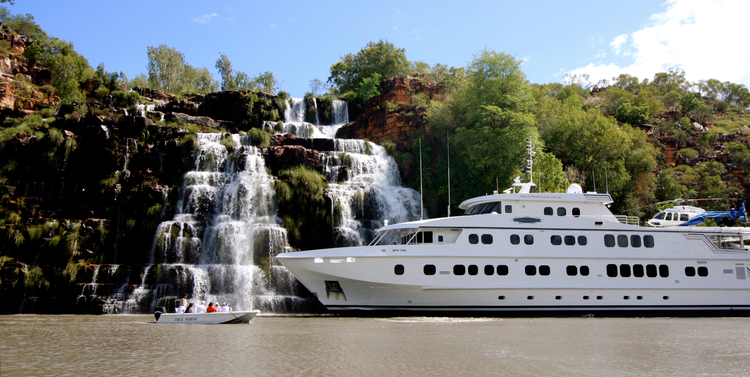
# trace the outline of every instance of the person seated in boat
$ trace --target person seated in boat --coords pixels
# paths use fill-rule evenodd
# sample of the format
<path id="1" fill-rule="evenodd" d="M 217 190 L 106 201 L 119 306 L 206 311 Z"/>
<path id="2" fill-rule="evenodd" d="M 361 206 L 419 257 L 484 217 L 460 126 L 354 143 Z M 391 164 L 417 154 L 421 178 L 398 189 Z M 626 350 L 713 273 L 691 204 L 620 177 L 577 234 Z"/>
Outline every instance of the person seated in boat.
<path id="1" fill-rule="evenodd" d="M 179 306 L 175 308 L 176 313 L 185 313 L 186 308 L 187 307 L 183 304 L 181 302 Z"/>
<path id="2" fill-rule="evenodd" d="M 202 313 L 206 313 L 206 307 L 205 305 L 206 303 L 204 299 L 199 305 L 197 305 L 195 313 L 197 314 Z"/>
<path id="3" fill-rule="evenodd" d="M 208 313 L 213 313 L 217 312 L 217 310 L 213 303 L 214 302 L 209 302 L 209 305 L 206 311 Z"/>
<path id="4" fill-rule="evenodd" d="M 194 307 L 192 303 L 189 303 L 187 307 L 185 308 L 184 313 L 194 313 Z"/>
<path id="5" fill-rule="evenodd" d="M 220 312 L 229 312 L 231 311 L 231 307 L 230 309 L 228 302 L 224 302 L 222 306 L 219 309 Z"/>

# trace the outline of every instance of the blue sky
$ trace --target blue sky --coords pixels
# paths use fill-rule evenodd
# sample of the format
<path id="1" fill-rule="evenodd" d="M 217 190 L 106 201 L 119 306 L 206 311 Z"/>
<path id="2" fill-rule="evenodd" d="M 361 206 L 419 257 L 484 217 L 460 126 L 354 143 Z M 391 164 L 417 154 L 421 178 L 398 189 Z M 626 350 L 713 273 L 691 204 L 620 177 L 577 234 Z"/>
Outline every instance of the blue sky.
<path id="1" fill-rule="evenodd" d="M 592 83 L 624 73 L 651 79 L 654 73 L 681 66 L 691 81 L 713 78 L 750 85 L 750 51 L 744 41 L 747 35 L 746 24 L 750 11 L 750 0 L 582 1 L 389 1 L 261 1 L 122 1 L 106 0 L 90 1 L 16 0 L 14 5 L 4 4 L 14 14 L 30 13 L 48 34 L 69 41 L 94 67 L 103 62 L 108 72 L 123 72 L 130 78 L 147 71 L 147 46 L 169 45 L 184 53 L 187 63 L 199 68 L 206 67 L 219 79 L 215 63 L 221 53 L 227 54 L 235 69 L 253 76 L 270 70 L 285 90 L 297 98 L 310 90 L 310 79 L 327 80 L 330 67 L 344 55 L 357 52 L 369 42 L 384 39 L 405 50 L 408 60 L 462 67 L 484 49 L 507 53 L 525 61 L 522 68 L 530 82 L 538 83 L 560 82 L 566 73 L 590 74 Z"/>

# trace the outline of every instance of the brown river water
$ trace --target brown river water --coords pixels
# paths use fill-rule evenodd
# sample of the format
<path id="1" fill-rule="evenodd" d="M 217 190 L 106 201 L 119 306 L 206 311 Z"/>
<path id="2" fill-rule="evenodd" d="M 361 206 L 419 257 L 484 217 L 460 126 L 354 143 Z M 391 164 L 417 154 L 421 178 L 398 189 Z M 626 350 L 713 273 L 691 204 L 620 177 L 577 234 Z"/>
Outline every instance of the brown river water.
<path id="1" fill-rule="evenodd" d="M 72 316 L 13 315 L 0 317 L 0 376 L 311 376 L 689 376 L 750 376 L 750 318 L 459 318 L 437 317 L 351 318 L 327 316 L 258 316 L 250 324 L 217 325 L 154 324 L 152 315 Z"/>

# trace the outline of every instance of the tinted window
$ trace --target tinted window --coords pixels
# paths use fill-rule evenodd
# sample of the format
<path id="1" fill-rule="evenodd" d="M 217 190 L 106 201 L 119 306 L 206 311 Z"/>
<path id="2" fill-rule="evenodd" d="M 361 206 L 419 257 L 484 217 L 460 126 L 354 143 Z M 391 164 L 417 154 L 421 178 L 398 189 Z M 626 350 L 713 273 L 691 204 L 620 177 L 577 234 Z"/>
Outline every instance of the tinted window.
<path id="1" fill-rule="evenodd" d="M 696 272 L 694 267 L 690 266 L 689 266 L 685 268 L 685 275 L 689 277 L 691 277 L 695 276 Z"/>
<path id="2" fill-rule="evenodd" d="M 680 217 L 680 221 L 688 221 L 689 219 L 689 215 L 687 214 L 681 214 Z"/>
<path id="3" fill-rule="evenodd" d="M 630 242 L 632 247 L 638 248 L 641 247 L 641 237 L 638 235 L 631 235 L 630 238 Z"/>
<path id="4" fill-rule="evenodd" d="M 575 237 L 570 235 L 564 237 L 564 241 L 566 245 L 575 245 L 576 241 Z"/>
<path id="5" fill-rule="evenodd" d="M 469 265 L 468 268 L 468 274 L 473 276 L 478 274 L 478 266 L 476 265 Z"/>
<path id="6" fill-rule="evenodd" d="M 578 270 L 576 266 L 570 265 L 566 267 L 566 272 L 568 276 L 576 276 L 578 272 Z"/>
<path id="7" fill-rule="evenodd" d="M 644 270 L 643 265 L 639 264 L 635 264 L 634 266 L 633 264 L 633 275 L 636 277 L 643 277 L 644 275 Z"/>
<path id="8" fill-rule="evenodd" d="M 478 235 L 474 234 L 470 234 L 468 238 L 470 243 L 472 244 L 476 244 L 479 242 L 479 238 Z"/>
<path id="9" fill-rule="evenodd" d="M 490 265 L 485 265 L 484 270 L 485 275 L 493 275 L 495 270 L 494 271 L 494 266 Z"/>
<path id="10" fill-rule="evenodd" d="M 550 242 L 554 245 L 561 245 L 562 243 L 562 237 L 558 235 L 552 235 L 550 238 Z"/>
<path id="11" fill-rule="evenodd" d="M 534 239 L 532 235 L 525 235 L 524 238 L 524 243 L 527 245 L 532 245 L 534 243 Z"/>
<path id="12" fill-rule="evenodd" d="M 498 265 L 497 268 L 497 274 L 503 276 L 508 275 L 508 272 L 509 270 L 507 265 Z"/>
<path id="13" fill-rule="evenodd" d="M 550 275 L 550 267 L 547 265 L 543 265 L 539 266 L 539 274 L 543 276 L 546 276 Z"/>
<path id="14" fill-rule="evenodd" d="M 551 207 L 545 207 L 544 210 L 544 215 L 552 216 L 553 214 L 553 208 Z"/>
<path id="15" fill-rule="evenodd" d="M 615 245 L 615 240 L 614 235 L 608 234 L 604 236 L 604 242 L 606 247 L 614 247 Z"/>
<path id="16" fill-rule="evenodd" d="M 645 247 L 649 248 L 653 248 L 654 246 L 654 240 L 653 236 L 649 235 L 647 235 L 643 237 L 643 243 Z"/>
<path id="17" fill-rule="evenodd" d="M 531 276 L 536 275 L 536 266 L 532 265 L 527 265 L 525 268 L 525 274 Z"/>
<path id="18" fill-rule="evenodd" d="M 620 267 L 620 275 L 623 277 L 630 277 L 631 275 L 631 270 L 630 265 L 626 264 L 621 264 Z"/>
<path id="19" fill-rule="evenodd" d="M 575 206 L 572 210 L 572 215 L 576 217 L 579 217 L 580 215 L 580 209 L 576 207 Z"/>
<path id="20" fill-rule="evenodd" d="M 436 267 L 433 265 L 425 265 L 423 269 L 425 275 L 434 275 L 436 272 Z"/>
<path id="21" fill-rule="evenodd" d="M 578 236 L 578 244 L 582 246 L 588 245 L 587 244 L 587 237 L 585 236 Z"/>
<path id="22" fill-rule="evenodd" d="M 698 267 L 697 271 L 699 276 L 704 277 L 708 276 L 708 271 L 707 267 L 705 267 L 701 266 L 703 267 Z"/>
<path id="23" fill-rule="evenodd" d="M 433 232 L 431 231 L 425 231 L 424 234 L 424 243 L 433 243 Z"/>
<path id="24" fill-rule="evenodd" d="M 491 244 L 493 243 L 493 239 L 492 235 L 487 234 L 483 234 L 481 237 L 481 240 L 483 244 Z"/>
<path id="25" fill-rule="evenodd" d="M 454 275 L 464 275 L 465 273 L 465 266 L 463 265 L 454 265 L 453 270 Z"/>
<path id="26" fill-rule="evenodd" d="M 438 238 L 438 242 L 440 243 L 444 242 L 444 237 L 443 235 L 439 235 Z"/>
<path id="27" fill-rule="evenodd" d="M 512 213 L 512 206 L 510 205 L 505 205 L 505 213 Z"/>
<path id="28" fill-rule="evenodd" d="M 618 269 L 617 265 L 613 264 L 608 264 L 607 267 L 607 275 L 610 277 L 617 277 L 618 275 Z"/>
<path id="29" fill-rule="evenodd" d="M 519 235 L 514 234 L 510 236 L 510 238 L 511 244 L 516 245 L 520 244 L 520 239 Z"/>
<path id="30" fill-rule="evenodd" d="M 404 273 L 404 266 L 399 264 L 394 266 L 394 273 L 397 275 L 403 275 Z"/>
<path id="31" fill-rule="evenodd" d="M 557 210 L 557 215 L 560 216 L 565 216 L 566 214 L 566 209 L 563 207 L 558 207 Z"/>
<path id="32" fill-rule="evenodd" d="M 651 264 L 650 264 L 646 266 L 646 275 L 649 277 L 656 277 L 657 275 L 657 269 L 655 265 Z"/>
<path id="33" fill-rule="evenodd" d="M 583 276 L 588 276 L 589 274 L 589 267 L 587 266 L 581 266 L 580 269 L 580 274 Z"/>
<path id="34" fill-rule="evenodd" d="M 627 235 L 618 235 L 617 238 L 617 242 L 619 247 L 628 247 L 628 239 Z"/>
<path id="35" fill-rule="evenodd" d="M 659 275 L 664 278 L 669 277 L 669 272 L 668 265 L 660 265 L 659 268 Z"/>

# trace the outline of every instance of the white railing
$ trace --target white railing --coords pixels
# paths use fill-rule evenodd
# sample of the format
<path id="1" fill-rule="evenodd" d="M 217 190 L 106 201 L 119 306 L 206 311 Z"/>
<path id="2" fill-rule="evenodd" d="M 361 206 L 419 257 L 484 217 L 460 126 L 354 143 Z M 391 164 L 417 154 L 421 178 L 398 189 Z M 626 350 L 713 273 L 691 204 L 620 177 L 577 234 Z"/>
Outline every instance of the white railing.
<path id="1" fill-rule="evenodd" d="M 623 224 L 630 225 L 640 226 L 640 220 L 638 216 L 617 215 L 615 215 L 615 216 L 619 222 Z"/>

